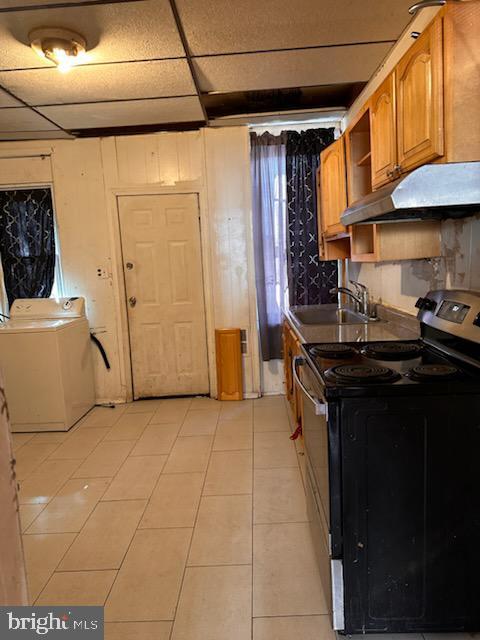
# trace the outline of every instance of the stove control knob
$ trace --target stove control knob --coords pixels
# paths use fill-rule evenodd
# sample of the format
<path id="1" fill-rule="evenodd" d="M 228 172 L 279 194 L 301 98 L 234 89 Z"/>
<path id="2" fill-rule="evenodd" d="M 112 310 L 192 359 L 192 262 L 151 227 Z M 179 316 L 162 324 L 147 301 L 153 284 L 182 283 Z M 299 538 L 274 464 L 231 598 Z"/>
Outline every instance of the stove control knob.
<path id="1" fill-rule="evenodd" d="M 437 308 L 437 304 L 434 300 L 427 298 L 420 297 L 417 301 L 415 305 L 415 306 L 421 310 L 429 311 L 433 311 Z"/>
<path id="2" fill-rule="evenodd" d="M 479 312 L 473 321 L 473 324 L 479 327 L 480 327 L 480 314 Z"/>

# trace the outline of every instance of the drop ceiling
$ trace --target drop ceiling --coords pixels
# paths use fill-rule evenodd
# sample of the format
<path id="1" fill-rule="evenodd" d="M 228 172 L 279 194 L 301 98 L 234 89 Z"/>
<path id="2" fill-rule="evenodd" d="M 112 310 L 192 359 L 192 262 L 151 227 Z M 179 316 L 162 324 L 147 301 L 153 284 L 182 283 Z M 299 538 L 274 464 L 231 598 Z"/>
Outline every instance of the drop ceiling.
<path id="1" fill-rule="evenodd" d="M 411 0 L 218 0 L 0 0 L 0 139 L 46 138 L 161 129 L 198 127 L 215 117 L 255 111 L 262 102 L 264 111 L 289 110 L 299 105 L 303 95 L 310 108 L 347 108 L 384 58 L 409 22 L 408 8 Z M 39 58 L 29 46 L 28 33 L 36 27 L 62 27 L 79 32 L 87 41 L 87 59 L 67 74 L 61 74 L 50 61 Z"/>

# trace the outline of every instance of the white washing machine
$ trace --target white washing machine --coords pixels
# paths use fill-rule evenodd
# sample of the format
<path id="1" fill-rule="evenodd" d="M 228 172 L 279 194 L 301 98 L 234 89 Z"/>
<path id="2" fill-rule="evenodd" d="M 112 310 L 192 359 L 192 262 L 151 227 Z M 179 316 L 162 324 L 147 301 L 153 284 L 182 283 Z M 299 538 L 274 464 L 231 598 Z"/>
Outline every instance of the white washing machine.
<path id="1" fill-rule="evenodd" d="M 91 352 L 89 324 L 85 314 L 85 300 L 81 298 L 35 299 L 16 299 L 10 310 L 10 320 L 0 325 L 0 366 L 4 374 L 6 395 L 10 416 L 11 430 L 15 432 L 66 431 L 95 405 L 95 395 L 93 365 Z"/>

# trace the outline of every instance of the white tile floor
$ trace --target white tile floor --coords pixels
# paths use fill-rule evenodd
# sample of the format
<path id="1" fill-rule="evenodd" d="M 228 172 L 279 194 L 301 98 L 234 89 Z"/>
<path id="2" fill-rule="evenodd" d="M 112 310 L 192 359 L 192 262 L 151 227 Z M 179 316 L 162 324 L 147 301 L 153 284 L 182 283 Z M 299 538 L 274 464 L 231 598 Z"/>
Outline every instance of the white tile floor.
<path id="1" fill-rule="evenodd" d="M 110 408 L 96 408 L 68 434 L 14 434 L 20 484 L 21 517 L 31 601 L 40 604 L 105 604 L 106 640 L 302 640 L 334 640 L 309 535 L 301 470 L 302 451 L 289 440 L 291 426 L 285 398 L 277 396 L 251 401 L 223 403 L 208 399 L 151 400 Z M 421 635 L 395 636 L 399 640 L 422 640 Z M 425 640 L 439 640 L 439 634 L 429 634 Z M 470 637 L 452 633 L 451 640 Z"/>

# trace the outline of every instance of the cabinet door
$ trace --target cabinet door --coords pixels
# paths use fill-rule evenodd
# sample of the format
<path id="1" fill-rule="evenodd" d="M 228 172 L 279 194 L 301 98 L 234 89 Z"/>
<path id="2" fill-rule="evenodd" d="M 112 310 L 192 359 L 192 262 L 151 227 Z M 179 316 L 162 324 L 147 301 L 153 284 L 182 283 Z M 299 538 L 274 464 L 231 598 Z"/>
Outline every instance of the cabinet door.
<path id="1" fill-rule="evenodd" d="M 392 177 L 397 160 L 396 122 L 395 105 L 395 84 L 394 75 L 391 73 L 372 96 L 370 110 L 371 156 L 372 188 L 377 188 L 387 183 Z"/>
<path id="2" fill-rule="evenodd" d="M 345 232 L 346 228 L 340 222 L 340 217 L 347 205 L 346 188 L 345 161 L 345 155 L 344 138 L 342 136 L 323 151 L 320 156 L 321 162 L 321 209 L 322 229 L 325 235 L 330 235 Z"/>
<path id="3" fill-rule="evenodd" d="M 398 64 L 396 73 L 398 145 L 398 162 L 402 171 L 405 172 L 443 155 L 444 151 L 443 102 L 443 69 L 442 20 L 438 19 L 429 26 L 413 45 Z"/>

